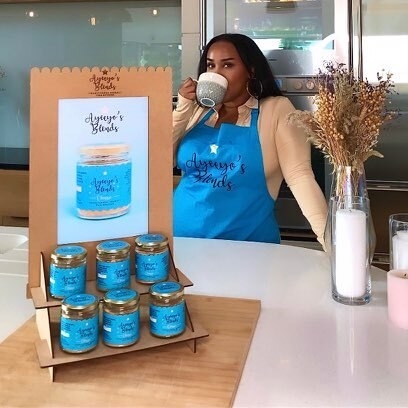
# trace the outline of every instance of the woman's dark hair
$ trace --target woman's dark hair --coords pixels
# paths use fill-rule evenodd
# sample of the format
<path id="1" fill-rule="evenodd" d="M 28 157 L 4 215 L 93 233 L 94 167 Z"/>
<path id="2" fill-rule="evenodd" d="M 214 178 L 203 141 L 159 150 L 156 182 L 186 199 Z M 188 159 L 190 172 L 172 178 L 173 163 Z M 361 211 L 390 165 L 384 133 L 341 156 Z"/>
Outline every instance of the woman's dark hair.
<path id="1" fill-rule="evenodd" d="M 283 95 L 276 82 L 270 66 L 266 58 L 255 42 L 249 37 L 242 34 L 232 33 L 225 33 L 212 38 L 205 47 L 199 61 L 198 70 L 198 76 L 202 73 L 207 71 L 207 56 L 209 48 L 215 43 L 222 41 L 231 43 L 236 49 L 241 59 L 248 71 L 253 73 L 253 79 L 251 82 L 251 87 L 255 87 L 259 89 L 249 89 L 250 92 L 259 99 L 269 96 L 276 96 Z"/>

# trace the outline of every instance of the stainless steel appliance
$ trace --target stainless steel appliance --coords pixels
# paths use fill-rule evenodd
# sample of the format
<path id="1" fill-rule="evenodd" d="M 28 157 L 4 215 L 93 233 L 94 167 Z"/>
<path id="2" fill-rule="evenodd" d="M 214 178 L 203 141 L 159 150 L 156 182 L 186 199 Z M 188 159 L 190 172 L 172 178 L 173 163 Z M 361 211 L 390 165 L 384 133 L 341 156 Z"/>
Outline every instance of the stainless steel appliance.
<path id="1" fill-rule="evenodd" d="M 404 0 L 354 0 L 341 3 L 347 3 L 348 9 L 346 14 L 350 16 L 348 61 L 361 78 L 367 78 L 371 81 L 376 81 L 377 73 L 382 70 L 393 73 L 396 94 L 391 95 L 390 108 L 398 109 L 399 117 L 385 125 L 380 134 L 377 150 L 383 154 L 384 158 L 369 158 L 365 165 L 372 214 L 377 237 L 377 243 L 374 261 L 384 265 L 387 270 L 389 254 L 389 244 L 388 221 L 391 214 L 401 212 L 408 212 L 408 75 L 407 66 L 401 55 L 405 51 L 408 40 L 408 27 L 406 23 L 408 16 L 408 3 Z"/>

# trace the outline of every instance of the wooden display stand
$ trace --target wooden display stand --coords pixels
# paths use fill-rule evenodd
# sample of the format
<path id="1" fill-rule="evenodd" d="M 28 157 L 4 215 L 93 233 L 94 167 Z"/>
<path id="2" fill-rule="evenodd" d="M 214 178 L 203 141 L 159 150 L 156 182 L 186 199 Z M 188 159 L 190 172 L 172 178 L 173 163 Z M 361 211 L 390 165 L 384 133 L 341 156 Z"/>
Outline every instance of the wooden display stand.
<path id="1" fill-rule="evenodd" d="M 149 286 L 136 283 L 132 275 L 132 286 L 141 296 L 141 323 L 140 340 L 134 345 L 122 348 L 107 347 L 100 342 L 96 349 L 84 354 L 69 354 L 60 350 L 59 337 L 60 301 L 49 297 L 49 263 L 51 252 L 59 245 L 69 243 L 83 245 L 87 250 L 87 293 L 102 295 L 96 288 L 96 247 L 99 242 L 108 239 L 123 239 L 131 244 L 131 255 L 134 251 L 134 238 L 141 233 L 160 233 L 169 237 L 170 260 L 170 280 L 178 281 L 184 286 L 191 286 L 192 282 L 174 265 L 172 254 L 172 157 L 171 116 L 172 107 L 171 70 L 159 68 L 101 68 L 75 68 L 31 69 L 30 141 L 30 196 L 29 219 L 29 274 L 28 289 L 36 310 L 36 321 L 41 340 L 36 345 L 40 366 L 48 367 L 53 381 L 55 368 L 62 365 L 162 346 L 178 342 L 191 342 L 195 352 L 196 340 L 209 335 L 198 323 L 193 323 L 187 307 L 187 329 L 182 335 L 168 339 L 159 339 L 149 334 L 147 318 L 144 313 Z M 78 229 L 78 238 L 68 242 L 61 242 L 60 223 L 69 223 L 70 219 L 61 220 L 58 190 L 67 183 L 57 171 L 65 170 L 58 167 L 61 151 L 61 121 L 59 108 L 61 100 L 75 101 L 80 99 L 83 106 L 93 107 L 102 98 L 106 98 L 106 105 L 118 98 L 148 98 L 148 156 L 146 160 L 148 171 L 147 230 L 141 231 L 136 229 L 127 235 L 120 235 L 120 230 L 110 229 L 108 222 L 106 228 L 112 236 L 85 241 L 81 234 L 92 226 L 100 226 L 103 220 L 85 221 L 82 227 Z M 122 113 L 111 116 L 125 122 L 126 115 Z M 72 217 L 72 222 L 81 223 L 74 215 L 68 214 L 63 217 Z M 126 221 L 126 232 L 133 222 Z M 131 256 L 131 270 L 134 270 L 134 260 Z M 110 108 L 103 105 L 104 112 Z"/>
<path id="2" fill-rule="evenodd" d="M 186 330 L 182 335 L 167 339 L 157 338 L 149 333 L 147 309 L 147 298 L 149 286 L 137 283 L 133 275 L 131 281 L 131 288 L 137 291 L 141 296 L 141 315 L 140 338 L 138 342 L 131 346 L 120 348 L 114 348 L 106 346 L 100 341 L 96 349 L 83 354 L 70 354 L 60 350 L 59 343 L 60 301 L 50 298 L 49 291 L 45 281 L 46 275 L 42 261 L 41 270 L 41 286 L 31 289 L 32 298 L 36 309 L 36 321 L 41 341 L 36 341 L 36 348 L 40 366 L 49 369 L 51 379 L 54 380 L 56 367 L 66 364 L 137 351 L 180 342 L 192 342 L 192 351 L 196 353 L 196 339 L 209 336 L 208 332 L 197 323 L 193 324 L 186 300 Z M 171 262 L 168 280 L 177 281 L 185 287 L 192 286 L 192 282 Z M 87 281 L 86 293 L 101 295 L 97 290 L 95 281 Z"/>

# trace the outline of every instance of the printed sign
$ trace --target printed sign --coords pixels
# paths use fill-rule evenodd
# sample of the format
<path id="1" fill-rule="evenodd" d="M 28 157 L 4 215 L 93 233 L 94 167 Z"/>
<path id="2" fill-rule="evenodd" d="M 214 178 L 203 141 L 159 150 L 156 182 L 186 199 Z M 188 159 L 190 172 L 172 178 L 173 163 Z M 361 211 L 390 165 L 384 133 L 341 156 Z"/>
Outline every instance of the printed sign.
<path id="1" fill-rule="evenodd" d="M 59 100 L 58 118 L 58 214 L 57 218 L 58 230 L 57 244 L 62 244 L 124 237 L 141 234 L 148 230 L 148 97 L 128 97 L 126 98 L 84 98 Z"/>

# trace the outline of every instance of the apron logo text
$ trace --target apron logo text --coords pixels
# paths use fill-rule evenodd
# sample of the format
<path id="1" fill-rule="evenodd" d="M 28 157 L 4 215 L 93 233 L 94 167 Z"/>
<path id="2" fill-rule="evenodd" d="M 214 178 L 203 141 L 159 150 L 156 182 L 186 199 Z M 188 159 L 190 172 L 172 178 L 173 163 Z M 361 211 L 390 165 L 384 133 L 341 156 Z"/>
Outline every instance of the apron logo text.
<path id="1" fill-rule="evenodd" d="M 219 162 L 212 160 L 197 160 L 196 153 L 193 153 L 192 158 L 186 162 L 186 168 L 191 168 L 196 170 L 196 174 L 193 174 L 197 182 L 212 184 L 213 188 L 225 188 L 229 191 L 231 191 L 233 186 L 232 182 L 228 180 L 228 175 L 232 172 L 240 174 L 245 174 L 245 164 L 241 163 L 242 156 L 238 156 L 236 160 L 229 162 Z M 212 170 L 216 170 L 219 174 L 213 175 Z"/>

